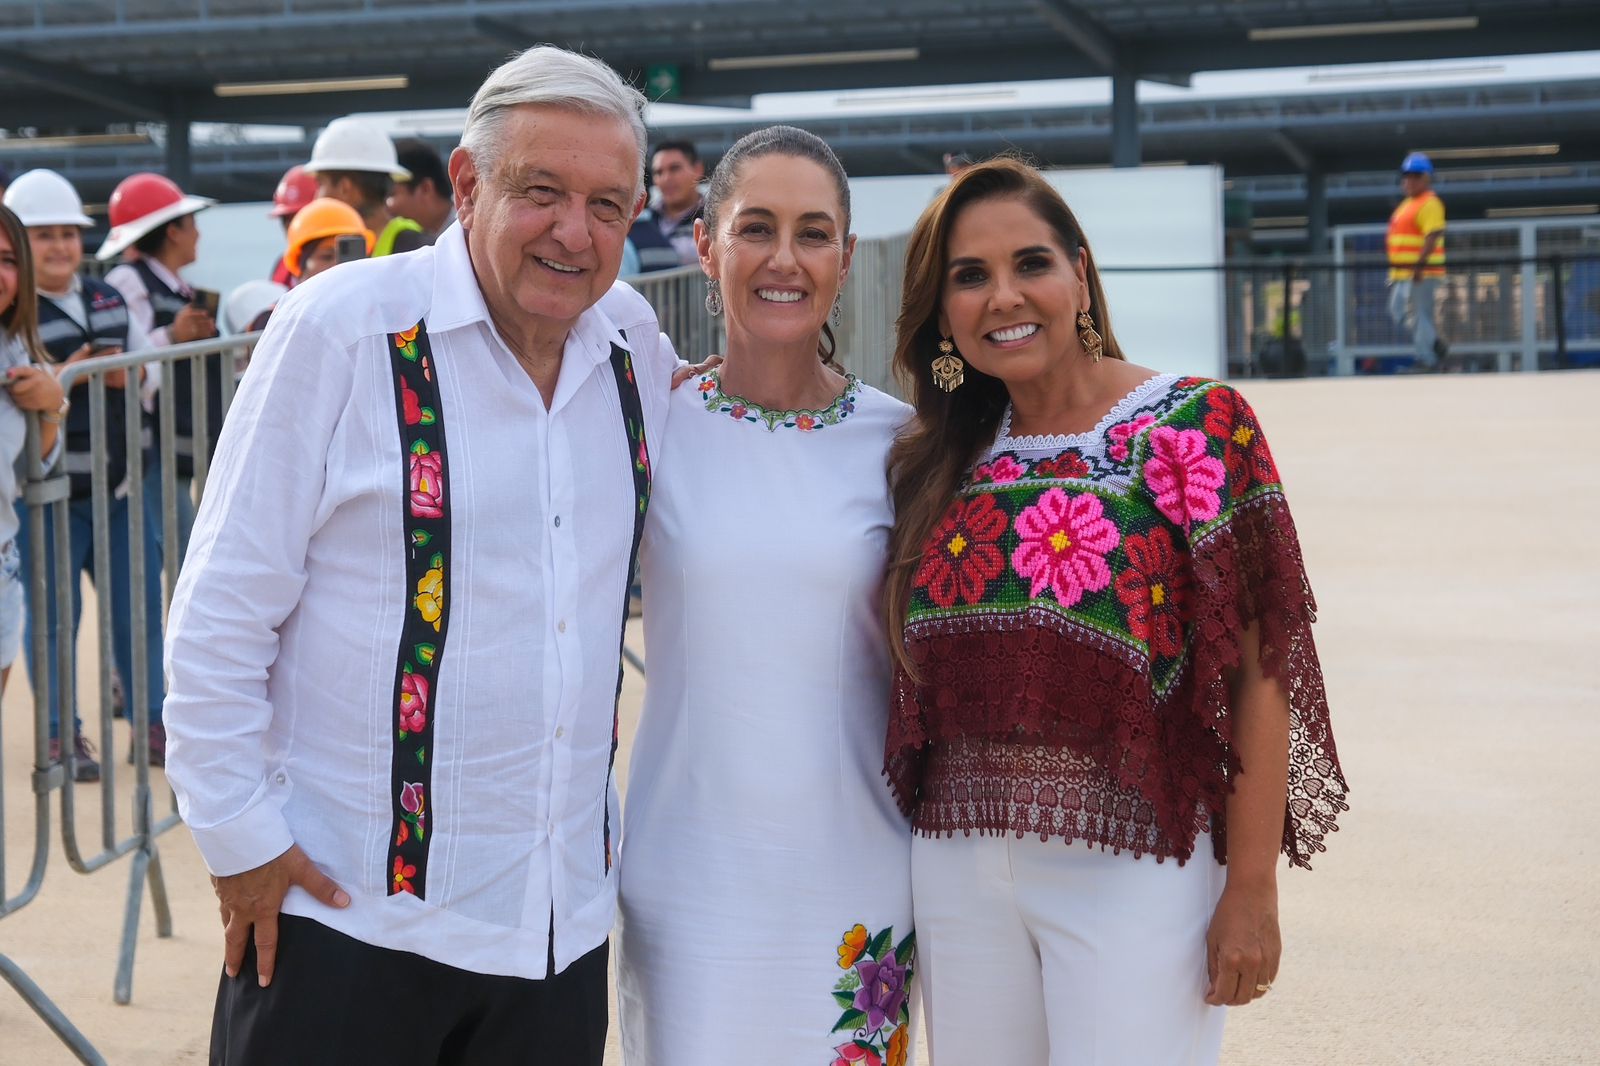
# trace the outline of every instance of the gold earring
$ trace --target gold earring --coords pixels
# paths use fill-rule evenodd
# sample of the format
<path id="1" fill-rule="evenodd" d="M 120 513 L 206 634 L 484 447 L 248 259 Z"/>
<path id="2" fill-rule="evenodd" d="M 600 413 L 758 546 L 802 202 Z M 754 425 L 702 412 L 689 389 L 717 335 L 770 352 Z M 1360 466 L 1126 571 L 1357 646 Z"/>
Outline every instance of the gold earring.
<path id="1" fill-rule="evenodd" d="M 934 383 L 942 390 L 948 393 L 952 392 L 964 382 L 964 361 L 954 354 L 954 345 L 948 338 L 940 341 L 937 347 L 940 354 L 931 364 Z"/>
<path id="2" fill-rule="evenodd" d="M 1101 361 L 1103 350 L 1103 340 L 1100 334 L 1096 331 L 1093 318 L 1087 310 L 1081 310 L 1077 316 L 1077 325 L 1080 341 L 1086 353 L 1097 363 Z"/>

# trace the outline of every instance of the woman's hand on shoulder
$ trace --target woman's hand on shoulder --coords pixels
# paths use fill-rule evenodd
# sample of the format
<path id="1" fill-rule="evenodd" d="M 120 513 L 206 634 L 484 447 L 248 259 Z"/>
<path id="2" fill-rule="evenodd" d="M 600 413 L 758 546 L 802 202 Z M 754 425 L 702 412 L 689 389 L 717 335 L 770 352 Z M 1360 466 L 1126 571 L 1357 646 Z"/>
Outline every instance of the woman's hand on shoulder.
<path id="1" fill-rule="evenodd" d="M 1277 976 L 1282 950 L 1278 916 L 1277 887 L 1272 880 L 1247 885 L 1237 884 L 1231 876 L 1216 907 L 1207 935 L 1207 957 L 1209 981 L 1204 1002 L 1216 1006 L 1243 1006 L 1265 995 Z"/>
<path id="2" fill-rule="evenodd" d="M 702 362 L 698 364 L 680 364 L 674 372 L 671 381 L 671 386 L 674 390 L 687 381 L 706 373 L 721 365 L 724 360 L 720 355 L 710 355 Z"/>

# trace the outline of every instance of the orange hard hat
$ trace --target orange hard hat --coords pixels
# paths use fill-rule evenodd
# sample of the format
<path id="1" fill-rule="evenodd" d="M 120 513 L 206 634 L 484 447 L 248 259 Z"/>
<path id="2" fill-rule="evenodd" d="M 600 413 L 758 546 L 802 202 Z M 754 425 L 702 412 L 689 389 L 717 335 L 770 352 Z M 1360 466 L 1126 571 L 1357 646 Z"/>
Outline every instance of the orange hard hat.
<path id="1" fill-rule="evenodd" d="M 294 165 L 283 175 L 273 195 L 273 207 L 269 213 L 272 218 L 291 218 L 317 196 L 318 180 L 299 165 Z"/>
<path id="2" fill-rule="evenodd" d="M 96 257 L 104 262 L 166 223 L 211 206 L 217 201 L 209 198 L 185 195 L 174 182 L 160 174 L 145 172 L 132 175 L 118 184 L 111 196 L 108 207 L 111 229 Z"/>
<path id="3" fill-rule="evenodd" d="M 346 235 L 359 235 L 364 237 L 369 255 L 375 243 L 375 237 L 365 226 L 361 217 L 355 209 L 336 199 L 324 197 L 313 200 L 302 208 L 292 219 L 287 232 L 287 247 L 283 260 L 284 268 L 295 277 L 301 277 L 301 257 L 306 245 L 318 239 Z"/>

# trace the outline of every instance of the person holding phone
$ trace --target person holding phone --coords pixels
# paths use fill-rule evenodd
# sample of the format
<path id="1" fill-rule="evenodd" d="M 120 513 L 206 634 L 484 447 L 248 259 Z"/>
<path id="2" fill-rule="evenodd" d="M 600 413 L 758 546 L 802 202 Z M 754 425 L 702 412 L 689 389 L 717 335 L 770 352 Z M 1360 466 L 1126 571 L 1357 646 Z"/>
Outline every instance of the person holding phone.
<path id="1" fill-rule="evenodd" d="M 76 399 L 66 416 L 65 464 L 70 480 L 68 573 L 72 589 L 72 638 L 75 642 L 82 606 L 76 575 L 87 572 L 100 594 L 112 597 L 113 653 L 118 676 L 133 682 L 133 594 L 129 579 L 131 529 L 127 485 L 128 464 L 145 459 L 127 454 L 123 394 L 129 379 L 124 370 L 104 374 L 108 394 L 102 433 L 94 434 L 86 380 L 71 390 Z M 8 189 L 4 201 L 26 228 L 34 266 L 39 338 L 52 362 L 64 363 L 150 347 L 150 339 L 116 287 L 78 274 L 84 256 L 82 230 L 92 225 L 72 184 L 54 171 L 36 170 L 23 175 Z M 142 523 L 147 579 L 139 591 L 145 616 L 151 762 L 164 761 L 165 739 L 161 716 L 165 693 L 161 657 L 161 548 L 156 521 Z M 25 631 L 41 618 L 47 628 L 50 706 L 59 707 L 53 517 L 47 510 L 44 541 L 48 581 L 45 612 L 29 612 Z M 108 525 L 111 553 L 111 574 L 96 574 L 93 555 L 94 508 L 92 472 L 98 450 L 104 457 L 111 506 L 101 520 Z M 98 781 L 101 771 L 79 722 L 72 753 L 75 780 Z M 25 523 L 17 538 L 21 568 L 27 570 L 31 548 Z M 51 757 L 62 754 L 56 720 L 51 721 Z"/>
<path id="2" fill-rule="evenodd" d="M 58 454 L 66 402 L 63 391 L 47 364 L 48 358 L 36 332 L 38 314 L 30 246 L 25 228 L 13 212 L 0 206 L 0 382 L 6 393 L 0 400 L 0 472 L 0 494 L 8 501 L 17 500 L 25 477 L 26 412 L 37 412 L 40 418 L 40 444 L 47 467 Z M 23 516 L 14 508 L 0 506 L 0 693 L 5 687 L 12 665 L 21 650 L 25 598 L 16 539 Z"/>
<path id="3" fill-rule="evenodd" d="M 376 238 L 366 227 L 360 214 L 346 203 L 330 197 L 315 199 L 299 212 L 289 226 L 283 264 L 291 279 L 291 286 L 305 281 L 339 263 L 369 257 Z"/>
<path id="4" fill-rule="evenodd" d="M 138 173 L 123 180 L 113 192 L 108 208 L 113 228 L 95 257 L 106 262 L 132 247 L 139 254 L 108 272 L 105 280 L 124 296 L 130 313 L 147 332 L 154 347 L 165 347 L 218 336 L 215 318 L 219 300 L 218 293 L 192 287 L 179 273 L 197 259 L 200 234 L 195 215 L 216 202 L 209 198 L 187 195 L 174 183 L 160 174 Z M 153 434 L 160 433 L 155 397 L 164 373 L 169 374 L 173 387 L 179 555 L 185 551 L 196 513 L 192 489 L 196 443 L 193 391 L 193 361 L 174 362 L 167 371 L 156 364 L 146 368 L 141 381 Z M 213 454 L 221 428 L 223 356 L 206 355 L 206 455 Z M 160 532 L 161 478 L 153 475 L 146 482 L 147 513 Z M 151 445 L 158 463 L 159 440 Z"/>

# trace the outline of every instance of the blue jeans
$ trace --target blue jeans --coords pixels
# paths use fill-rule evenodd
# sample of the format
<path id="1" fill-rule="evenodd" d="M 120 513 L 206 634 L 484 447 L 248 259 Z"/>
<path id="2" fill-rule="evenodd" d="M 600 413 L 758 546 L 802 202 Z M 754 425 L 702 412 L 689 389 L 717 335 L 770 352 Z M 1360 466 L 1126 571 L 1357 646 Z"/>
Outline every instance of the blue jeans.
<path id="1" fill-rule="evenodd" d="M 108 511 L 111 573 L 108 581 L 94 571 L 92 500 L 72 500 L 68 505 L 69 539 L 69 570 L 72 588 L 72 637 L 75 650 L 82 609 L 80 574 L 87 573 L 102 596 L 110 585 L 113 639 L 112 650 L 118 674 L 123 680 L 131 710 L 134 673 L 133 636 L 134 618 L 129 585 L 130 528 L 128 499 L 113 499 Z M 151 513 L 147 509 L 144 528 L 145 574 L 143 593 L 146 633 L 147 699 L 150 725 L 161 724 L 164 699 L 161 572 L 162 555 L 157 523 L 150 522 Z M 33 626 L 42 617 L 47 627 L 49 698 L 51 713 L 50 734 L 53 740 L 59 732 L 58 709 L 61 705 L 57 661 L 56 599 L 53 519 L 52 509 L 45 512 L 46 606 L 30 605 L 25 624 L 25 648 L 31 648 Z M 31 542 L 26 505 L 19 501 L 16 506 L 23 525 L 17 539 L 24 581 L 31 581 Z M 74 705 L 74 718 L 82 734 L 82 723 Z M 31 656 L 24 654 L 23 658 L 32 672 Z"/>
<path id="2" fill-rule="evenodd" d="M 1437 362 L 1434 346 L 1438 336 L 1436 321 L 1436 305 L 1440 278 L 1424 278 L 1417 280 L 1396 280 L 1390 282 L 1389 314 L 1396 325 L 1412 334 L 1415 355 L 1419 365 L 1430 366 Z"/>
<path id="3" fill-rule="evenodd" d="M 177 557 L 180 563 L 184 558 L 196 518 L 196 509 L 193 498 L 193 477 L 176 477 L 176 503 L 179 543 Z M 144 495 L 145 521 L 154 525 L 158 541 L 164 541 L 161 483 L 161 461 L 158 457 L 144 476 Z M 164 552 L 167 546 L 162 543 Z"/>

